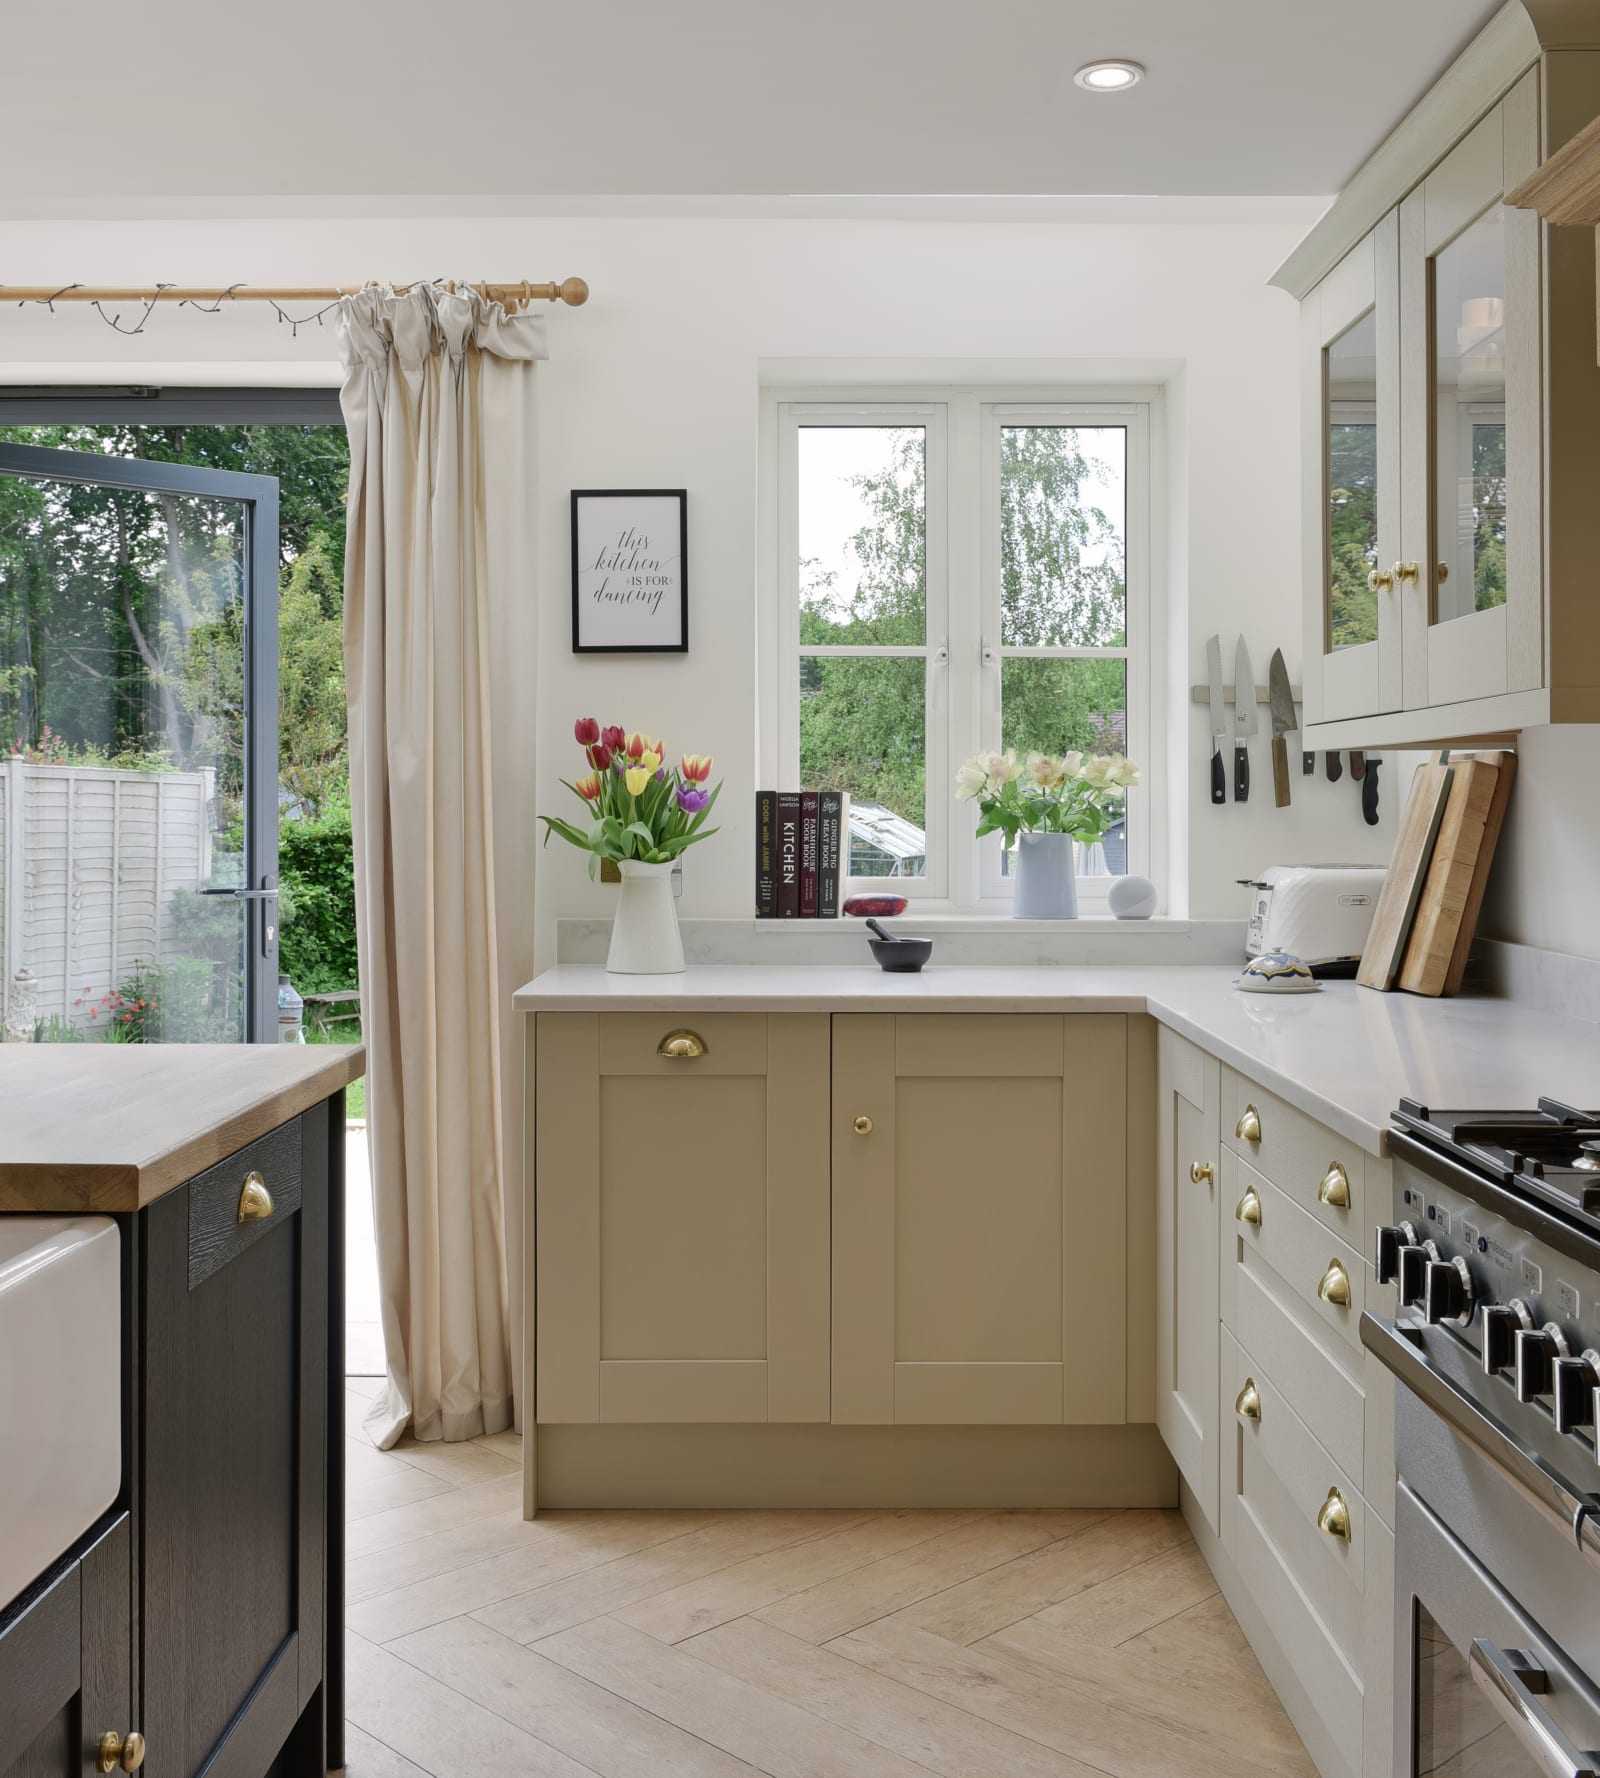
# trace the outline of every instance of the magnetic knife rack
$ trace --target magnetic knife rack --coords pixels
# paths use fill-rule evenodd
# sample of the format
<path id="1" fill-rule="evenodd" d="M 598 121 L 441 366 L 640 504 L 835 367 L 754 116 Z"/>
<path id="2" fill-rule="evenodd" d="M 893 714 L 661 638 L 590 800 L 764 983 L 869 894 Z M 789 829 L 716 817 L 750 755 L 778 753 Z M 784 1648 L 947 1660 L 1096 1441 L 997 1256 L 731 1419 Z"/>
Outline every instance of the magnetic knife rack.
<path id="1" fill-rule="evenodd" d="M 1196 704 L 1207 705 L 1210 701 L 1210 693 L 1208 685 L 1191 685 L 1191 701 Z M 1255 696 L 1257 704 L 1270 704 L 1270 692 L 1268 686 L 1258 685 L 1255 689 Z M 1229 705 L 1237 702 L 1235 685 L 1225 685 L 1223 689 L 1224 701 Z M 1302 700 L 1302 689 L 1297 686 L 1291 686 L 1291 693 L 1294 703 L 1299 704 Z"/>

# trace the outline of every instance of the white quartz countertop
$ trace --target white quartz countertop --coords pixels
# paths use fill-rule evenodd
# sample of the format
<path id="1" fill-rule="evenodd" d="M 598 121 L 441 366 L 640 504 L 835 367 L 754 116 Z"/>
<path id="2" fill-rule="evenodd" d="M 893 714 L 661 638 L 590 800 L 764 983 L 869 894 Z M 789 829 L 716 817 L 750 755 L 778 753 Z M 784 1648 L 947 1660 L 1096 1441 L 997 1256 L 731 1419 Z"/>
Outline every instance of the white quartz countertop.
<path id="1" fill-rule="evenodd" d="M 1314 994 L 1275 996 L 1238 992 L 1234 967 L 937 967 L 912 975 L 888 975 L 871 965 L 695 965 L 675 977 L 615 977 L 596 967 L 557 966 L 517 991 L 513 1004 L 522 1011 L 690 1011 L 1057 1012 L 1145 1012 L 1375 1154 L 1384 1153 L 1389 1116 L 1402 1095 L 1442 1109 L 1530 1107 L 1542 1093 L 1585 1106 L 1600 1101 L 1600 1024 L 1560 1017 L 1502 999 L 1468 996 L 1446 1001 L 1374 992 L 1348 982 L 1326 983 Z"/>

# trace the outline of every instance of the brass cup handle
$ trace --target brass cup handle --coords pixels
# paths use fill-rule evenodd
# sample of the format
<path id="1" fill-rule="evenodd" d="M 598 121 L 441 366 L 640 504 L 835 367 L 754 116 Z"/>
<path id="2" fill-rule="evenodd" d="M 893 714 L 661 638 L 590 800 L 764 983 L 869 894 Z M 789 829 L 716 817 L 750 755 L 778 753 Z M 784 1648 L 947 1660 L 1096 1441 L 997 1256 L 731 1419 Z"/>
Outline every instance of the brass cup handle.
<path id="1" fill-rule="evenodd" d="M 1235 1134 L 1236 1138 L 1252 1143 L 1260 1143 L 1262 1132 L 1259 1114 L 1254 1104 L 1248 1104 L 1236 1123 Z"/>
<path id="2" fill-rule="evenodd" d="M 1351 1302 L 1351 1287 L 1349 1275 L 1342 1263 L 1336 1258 L 1332 1258 L 1318 1284 L 1317 1293 L 1320 1300 L 1333 1306 L 1348 1308 Z"/>
<path id="3" fill-rule="evenodd" d="M 698 1033 L 687 1029 L 679 1029 L 667 1033 L 658 1044 L 657 1055 L 669 1059 L 698 1059 L 708 1053 L 708 1046 Z"/>
<path id="4" fill-rule="evenodd" d="M 1197 1185 L 1210 1182 L 1214 1179 L 1214 1169 L 1210 1162 L 1194 1161 L 1190 1163 L 1189 1174 L 1191 1182 Z"/>
<path id="5" fill-rule="evenodd" d="M 1376 567 L 1369 571 L 1368 580 L 1369 589 L 1375 592 L 1384 591 L 1392 591 L 1395 584 L 1395 576 L 1393 570 L 1380 569 Z"/>
<path id="6" fill-rule="evenodd" d="M 1262 1205 L 1260 1197 L 1255 1188 L 1252 1186 L 1247 1188 L 1235 1209 L 1236 1220 L 1249 1225 L 1259 1227 L 1262 1220 Z"/>
<path id="7" fill-rule="evenodd" d="M 862 1115 L 854 1118 L 852 1127 L 855 1134 L 862 1137 L 868 1136 L 873 1132 L 874 1124 L 870 1116 Z"/>
<path id="8" fill-rule="evenodd" d="M 101 1774 L 108 1774 L 119 1768 L 130 1773 L 138 1769 L 144 1761 L 146 1749 L 144 1737 L 137 1731 L 131 1731 L 124 1737 L 111 1730 L 99 1737 L 97 1767 Z"/>
<path id="9" fill-rule="evenodd" d="M 1235 1412 L 1242 1419 L 1259 1424 L 1261 1417 L 1261 1407 L 1259 1391 L 1254 1379 L 1247 1377 L 1243 1387 L 1235 1400 Z"/>
<path id="10" fill-rule="evenodd" d="M 1397 562 L 1394 566 L 1392 571 L 1397 581 L 1406 584 L 1415 585 L 1419 583 L 1420 577 L 1420 566 L 1416 561 L 1410 562 Z"/>
<path id="11" fill-rule="evenodd" d="M 1349 1511 L 1346 1501 L 1337 1487 L 1331 1487 L 1316 1516 L 1317 1528 L 1328 1535 L 1347 1542 L 1351 1541 L 1351 1524 Z"/>
<path id="12" fill-rule="evenodd" d="M 258 1171 L 251 1171 L 246 1177 L 242 1188 L 237 1211 L 237 1221 L 240 1225 L 272 1217 L 274 1204 L 262 1174 Z"/>
<path id="13" fill-rule="evenodd" d="M 1342 1165 L 1335 1161 L 1330 1164 L 1318 1187 L 1317 1198 L 1320 1203 L 1334 1208 L 1345 1209 L 1350 1208 L 1350 1192 L 1348 1175 Z"/>

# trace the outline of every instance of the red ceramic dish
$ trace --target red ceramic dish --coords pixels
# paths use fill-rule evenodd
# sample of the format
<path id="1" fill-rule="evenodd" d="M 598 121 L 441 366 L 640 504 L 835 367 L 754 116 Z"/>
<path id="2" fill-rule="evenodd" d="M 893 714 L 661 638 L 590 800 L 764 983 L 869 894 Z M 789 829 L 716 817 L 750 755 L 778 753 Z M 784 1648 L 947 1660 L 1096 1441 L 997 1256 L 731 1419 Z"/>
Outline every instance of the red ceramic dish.
<path id="1" fill-rule="evenodd" d="M 869 894 L 852 897 L 844 902 L 843 911 L 846 915 L 858 917 L 892 917 L 903 913 L 908 905 L 907 897 L 889 894 Z"/>

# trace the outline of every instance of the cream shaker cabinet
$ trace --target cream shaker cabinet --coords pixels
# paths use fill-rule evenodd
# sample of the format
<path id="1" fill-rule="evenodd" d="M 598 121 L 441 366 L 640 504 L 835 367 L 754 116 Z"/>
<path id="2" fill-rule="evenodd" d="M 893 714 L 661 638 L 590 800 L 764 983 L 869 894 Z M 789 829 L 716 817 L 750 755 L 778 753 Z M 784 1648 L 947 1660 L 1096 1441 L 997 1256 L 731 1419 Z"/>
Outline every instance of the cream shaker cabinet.
<path id="1" fill-rule="evenodd" d="M 1217 1531 L 1219 1491 L 1219 1316 L 1221 1155 L 1219 1134 L 1220 1064 L 1195 1046 L 1163 1027 L 1158 1038 L 1157 1278 L 1155 1298 L 1156 1336 L 1156 1417 L 1159 1430 L 1208 1524 Z"/>
<path id="2" fill-rule="evenodd" d="M 1600 56 L 1570 47 L 1541 51 L 1529 28 L 1525 41 L 1501 28 L 1494 52 L 1476 46 L 1423 102 L 1273 279 L 1301 300 L 1304 746 L 1311 748 L 1423 744 L 1509 734 L 1536 723 L 1600 720 L 1600 627 L 1589 585 L 1600 540 L 1600 508 L 1592 498 L 1600 423 L 1600 376 L 1593 344 L 1595 260 L 1505 197 L 1600 108 Z"/>
<path id="3" fill-rule="evenodd" d="M 536 1417 L 552 1423 L 826 1421 L 829 1416 L 829 1018 L 823 1015 L 585 1013 L 540 1014 L 536 1022 L 535 1193 Z"/>
<path id="4" fill-rule="evenodd" d="M 835 1422 L 883 1424 L 1121 1424 L 1127 1420 L 1128 1359 L 1126 1337 L 1128 1019 L 1122 1015 L 862 1015 L 836 1016 L 833 1045 L 833 1263 L 832 1416 Z"/>

